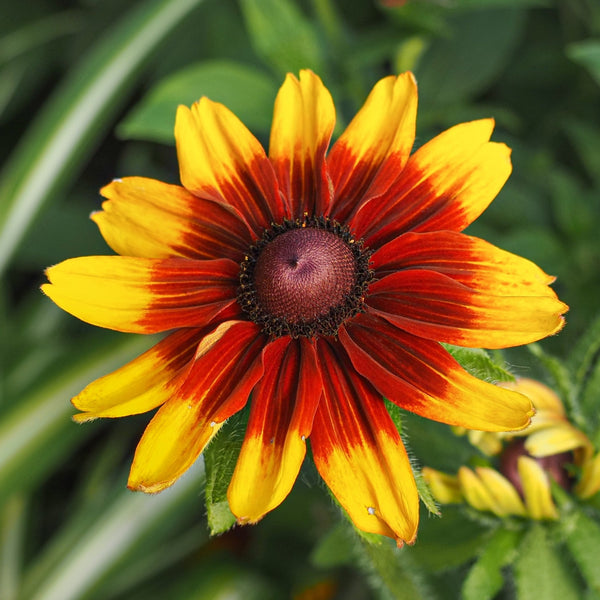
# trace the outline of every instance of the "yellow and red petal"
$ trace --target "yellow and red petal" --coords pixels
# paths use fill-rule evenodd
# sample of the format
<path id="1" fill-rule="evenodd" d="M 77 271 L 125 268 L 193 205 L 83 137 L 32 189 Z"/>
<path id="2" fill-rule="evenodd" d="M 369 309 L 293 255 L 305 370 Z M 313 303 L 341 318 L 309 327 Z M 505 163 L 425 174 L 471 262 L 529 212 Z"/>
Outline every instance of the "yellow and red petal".
<path id="1" fill-rule="evenodd" d="M 93 214 L 92 219 L 97 223 L 104 238 L 112 249 L 121 255 L 150 258 L 165 258 L 178 256 L 195 259 L 229 258 L 238 262 L 242 258 L 252 240 L 250 232 L 245 224 L 232 210 L 214 202 L 195 196 L 182 187 L 140 177 L 129 177 L 111 182 L 101 190 L 101 194 L 108 199 L 102 206 L 103 210 Z"/>
<path id="2" fill-rule="evenodd" d="M 554 293 L 548 286 L 555 278 L 547 274 L 534 263 L 524 258 L 501 249 L 479 238 L 452 231 L 437 231 L 424 233 L 406 233 L 386 244 L 373 253 L 371 260 L 371 265 L 378 279 L 398 271 L 408 269 L 426 269 L 445 275 L 470 288 L 498 296 L 544 296 L 555 297 Z"/>
<path id="3" fill-rule="evenodd" d="M 235 303 L 239 266 L 229 259 L 199 261 L 177 258 L 159 260 L 131 257 L 111 256 L 93 256 L 69 259 L 46 270 L 50 283 L 42 285 L 42 290 L 62 309 L 91 324 L 120 331 L 138 333 L 155 333 L 181 327 L 203 327 L 225 309 Z"/>
<path id="4" fill-rule="evenodd" d="M 195 356 L 186 373 L 182 376 L 181 385 L 172 398 L 160 408 L 149 424 L 137 447 L 130 474 L 128 485 L 129 489 L 152 493 L 160 491 L 169 486 L 192 465 L 227 418 L 239 411 L 246 403 L 252 389 L 264 372 L 261 357 L 266 340 L 255 324 L 245 321 L 229 321 L 221 325 L 201 341 Z"/>
<path id="5" fill-rule="evenodd" d="M 321 378 L 318 370 L 314 344 L 306 338 L 292 339 L 287 336 L 276 340 L 266 347 L 263 354 L 264 375 L 253 392 L 250 416 L 245 438 L 228 491 L 228 499 L 231 510 L 240 523 L 254 523 L 282 502 L 290 491 L 296 479 L 306 452 L 306 440 L 311 432 L 314 414 L 321 396 Z"/>
<path id="6" fill-rule="evenodd" d="M 359 315 L 339 331 L 339 338 L 350 358 L 355 369 L 367 379 L 384 396 L 401 407 L 429 419 L 473 429 L 489 431 L 504 431 L 521 429 L 527 426 L 533 413 L 532 405 L 528 398 L 522 395 L 479 380 L 466 372 L 438 342 L 418 338 L 395 327 L 383 319 L 367 313 Z"/>
<path id="7" fill-rule="evenodd" d="M 419 513 L 417 490 L 409 460 L 399 435 L 381 398 L 370 384 L 355 372 L 341 345 L 321 337 L 316 343 L 323 385 L 323 396 L 316 411 L 311 438 L 311 446 L 316 467 L 335 496 L 357 527 L 363 531 L 380 534 L 396 539 L 398 544 L 413 542 L 416 537 Z"/>
<path id="8" fill-rule="evenodd" d="M 518 470 L 523 488 L 523 493 L 528 513 L 531 518 L 539 520 L 556 519 L 560 517 L 552 499 L 550 484 L 547 474 L 535 459 L 525 456 L 520 456 L 518 460 Z"/>
<path id="9" fill-rule="evenodd" d="M 269 156 L 273 164 L 281 191 L 288 201 L 292 218 L 301 218 L 305 212 L 312 214 L 324 214 L 331 203 L 330 186 L 325 163 L 325 156 L 335 123 L 335 110 L 332 98 L 319 77 L 309 70 L 301 70 L 299 79 L 289 73 L 276 98 L 270 139 Z"/>
<path id="10" fill-rule="evenodd" d="M 195 195 L 234 208 L 253 230 L 255 237 L 260 237 L 263 230 L 269 228 L 272 222 L 279 222 L 290 215 L 279 192 L 274 170 L 260 143 L 233 113 L 223 105 L 204 97 L 190 108 L 179 106 L 176 118 L 175 133 L 181 180 L 184 187 Z"/>
<path id="11" fill-rule="evenodd" d="M 564 326 L 564 319 L 561 315 L 568 309 L 549 288 L 534 286 L 531 290 L 525 285 L 518 286 L 516 295 L 498 296 L 486 284 L 480 289 L 468 287 L 448 276 L 435 271 L 415 268 L 397 272 L 384 277 L 370 286 L 367 303 L 371 309 L 403 329 L 417 336 L 441 342 L 470 347 L 502 348 L 530 343 L 557 332 Z"/>
<path id="12" fill-rule="evenodd" d="M 412 73 L 405 73 L 397 77 L 391 76 L 379 81 L 374 87 L 363 106 L 334 145 L 328 157 L 328 165 L 335 193 L 331 216 L 341 222 L 368 200 L 385 192 L 398 178 L 407 161 L 415 139 L 417 103 L 417 92 L 416 83 Z"/>
<path id="13" fill-rule="evenodd" d="M 510 150 L 505 144 L 489 142 L 494 125 L 493 120 L 489 119 L 460 124 L 449 129 L 422 146 L 411 156 L 398 180 L 388 191 L 364 205 L 349 224 L 369 247 L 376 248 L 408 231 L 430 231 L 443 230 L 462 231 L 484 211 L 500 190 L 511 173 Z"/>
<path id="14" fill-rule="evenodd" d="M 75 421 L 82 422 L 102 417 L 118 417 L 146 412 L 160 406 L 172 396 L 180 382 L 177 378 L 186 368 L 194 356 L 197 346 L 208 331 L 197 329 L 183 329 L 169 335 L 141 355 L 115 371 L 92 382 L 71 400 L 73 405 L 82 412 L 73 416 Z"/>

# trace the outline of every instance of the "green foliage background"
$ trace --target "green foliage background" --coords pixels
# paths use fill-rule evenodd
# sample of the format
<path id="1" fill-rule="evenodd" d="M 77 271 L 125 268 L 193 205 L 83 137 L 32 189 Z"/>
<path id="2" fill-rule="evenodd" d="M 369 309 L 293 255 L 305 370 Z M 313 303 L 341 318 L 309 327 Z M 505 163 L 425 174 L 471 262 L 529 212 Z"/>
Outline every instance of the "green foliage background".
<path id="1" fill-rule="evenodd" d="M 600 277 L 600 4 L 595 0 L 414 0 L 405 2 L 354 0 L 153 0 L 124 3 L 120 0 L 34 0 L 0 4 L 0 417 L 0 596 L 1 600 L 283 598 L 312 599 L 561 598 L 600 598 L 598 502 L 579 508 L 569 496 L 562 501 L 563 518 L 557 526 L 500 523 L 452 506 L 445 508 L 441 519 L 423 513 L 418 543 L 399 551 L 384 541 L 361 537 L 343 520 L 308 461 L 291 496 L 259 524 L 210 537 L 230 525 L 217 472 L 239 450 L 244 414 L 230 422 L 215 446 L 176 486 L 154 498 L 125 491 L 129 461 L 149 416 L 77 426 L 70 421 L 70 397 L 96 377 L 119 366 L 149 346 L 153 340 L 98 330 L 61 312 L 38 292 L 44 267 L 73 256 L 111 253 L 87 215 L 101 205 L 97 190 L 115 176 L 138 175 L 178 182 L 173 130 L 175 108 L 205 95 L 228 104 L 266 145 L 275 94 L 286 72 L 308 67 L 320 74 L 336 100 L 339 134 L 380 76 L 410 69 L 416 73 L 420 95 L 417 146 L 454 123 L 491 115 L 497 119 L 495 138 L 513 147 L 514 174 L 494 203 L 469 231 L 530 259 L 558 278 L 554 288 L 571 307 L 565 331 L 530 351 L 515 349 L 493 359 L 463 352 L 459 359 L 480 376 L 498 379 L 499 368 L 509 365 L 514 374 L 543 377 L 558 387 L 578 423 L 598 443 L 600 325 L 590 328 L 599 308 Z M 398 415 L 416 464 L 451 470 L 468 461 L 474 450 L 444 427 L 409 415 Z"/>

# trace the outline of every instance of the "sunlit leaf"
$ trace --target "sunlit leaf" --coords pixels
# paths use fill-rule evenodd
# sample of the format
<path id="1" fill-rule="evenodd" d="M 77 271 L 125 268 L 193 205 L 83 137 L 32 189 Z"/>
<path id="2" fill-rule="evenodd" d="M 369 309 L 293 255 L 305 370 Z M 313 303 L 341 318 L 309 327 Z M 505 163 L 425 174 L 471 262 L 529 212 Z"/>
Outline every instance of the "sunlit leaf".
<path id="1" fill-rule="evenodd" d="M 117 131 L 122 138 L 142 139 L 171 144 L 174 142 L 173 131 L 177 106 L 181 104 L 189 106 L 203 96 L 224 104 L 238 116 L 251 131 L 264 133 L 269 131 L 271 120 L 273 103 L 277 90 L 277 84 L 272 77 L 253 67 L 229 61 L 206 61 L 189 66 L 171 75 L 157 84 L 127 116 L 119 125 Z"/>

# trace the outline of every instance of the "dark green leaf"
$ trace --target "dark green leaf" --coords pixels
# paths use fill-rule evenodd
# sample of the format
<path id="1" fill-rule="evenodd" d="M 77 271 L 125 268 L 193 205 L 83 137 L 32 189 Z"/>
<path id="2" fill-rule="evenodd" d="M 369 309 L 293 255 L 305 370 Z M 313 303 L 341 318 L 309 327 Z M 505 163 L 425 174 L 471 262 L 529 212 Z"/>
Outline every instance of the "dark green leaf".
<path id="1" fill-rule="evenodd" d="M 388 538 L 379 538 L 379 543 L 372 544 L 361 537 L 356 548 L 357 559 L 359 563 L 370 577 L 373 588 L 380 591 L 387 598 L 398 600 L 434 600 L 433 591 L 428 585 L 416 562 L 411 558 L 411 548 L 398 549 Z"/>
<path id="2" fill-rule="evenodd" d="M 462 588 L 462 595 L 465 600 L 491 600 L 503 586 L 504 581 L 501 569 L 512 562 L 516 554 L 516 547 L 520 538 L 520 532 L 504 529 L 497 529 L 484 547 L 478 559 L 469 572 Z"/>
<path id="3" fill-rule="evenodd" d="M 234 471 L 244 438 L 248 415 L 248 411 L 243 411 L 233 416 L 223 427 L 204 452 L 204 457 L 206 472 L 206 479 L 205 496 L 209 529 L 212 536 L 225 532 L 233 526 L 236 520 L 235 516 L 230 512 L 227 496 L 227 490 Z"/>
<path id="4" fill-rule="evenodd" d="M 600 315 L 598 315 L 590 324 L 585 333 L 577 342 L 569 356 L 567 363 L 570 372 L 574 374 L 575 384 L 579 387 L 583 386 L 584 382 L 595 359 L 600 351 Z"/>
<path id="5" fill-rule="evenodd" d="M 288 0 L 239 0 L 245 20 L 247 29 L 256 53 L 272 66 L 279 75 L 283 75 L 289 72 L 297 73 L 301 68 L 311 68 L 316 72 L 322 74 L 324 70 L 324 59 L 318 35 L 310 22 L 295 3 Z"/>
<path id="6" fill-rule="evenodd" d="M 498 9 L 456 13 L 455 17 L 449 19 L 450 33 L 447 37 L 434 40 L 429 48 L 422 56 L 416 70 L 420 96 L 427 105 L 446 105 L 461 101 L 482 92 L 508 63 L 522 35 L 525 15 L 524 11 Z"/>
<path id="7" fill-rule="evenodd" d="M 567 56 L 587 69 L 590 74 L 600 86 L 600 39 L 589 39 L 571 44 L 566 48 Z"/>
<path id="8" fill-rule="evenodd" d="M 432 518 L 422 519 L 419 528 L 419 532 L 415 546 L 410 549 L 411 556 L 424 568 L 432 572 L 445 572 L 472 560 L 477 554 L 487 536 L 485 530 L 477 523 L 466 518 L 461 506 L 446 505 L 442 509 L 442 518 Z"/>
<path id="9" fill-rule="evenodd" d="M 347 523 L 340 522 L 323 536 L 311 554 L 311 562 L 315 565 L 323 569 L 344 565 L 351 563 L 353 558 L 351 532 Z"/>
<path id="10" fill-rule="evenodd" d="M 577 413 L 578 409 L 575 404 L 574 391 L 574 387 L 569 370 L 561 360 L 545 352 L 540 343 L 535 343 L 527 346 L 528 350 L 536 357 L 549 373 L 553 380 L 554 385 L 552 387 L 556 389 L 569 410 L 573 410 Z"/>
<path id="11" fill-rule="evenodd" d="M 121 137 L 156 141 L 169 144 L 174 142 L 173 131 L 177 106 L 181 104 L 189 106 L 203 96 L 224 104 L 231 110 L 252 130 L 263 133 L 269 130 L 274 99 L 277 91 L 277 83 L 269 76 L 253 67 L 229 61 L 219 61 L 215 60 L 193 64 L 160 81 L 127 116 L 118 126 L 117 132 Z"/>
<path id="12" fill-rule="evenodd" d="M 597 185 L 600 184 L 600 128 L 592 122 L 584 121 L 571 116 L 566 118 L 563 124 L 563 128 L 570 141 L 573 145 L 577 155 L 590 177 Z"/>
<path id="13" fill-rule="evenodd" d="M 535 523 L 526 535 L 519 547 L 519 553 L 514 565 L 514 573 L 518 600 L 577 600 L 581 597 L 581 593 L 563 561 L 560 554 L 549 538 L 544 525 Z"/>

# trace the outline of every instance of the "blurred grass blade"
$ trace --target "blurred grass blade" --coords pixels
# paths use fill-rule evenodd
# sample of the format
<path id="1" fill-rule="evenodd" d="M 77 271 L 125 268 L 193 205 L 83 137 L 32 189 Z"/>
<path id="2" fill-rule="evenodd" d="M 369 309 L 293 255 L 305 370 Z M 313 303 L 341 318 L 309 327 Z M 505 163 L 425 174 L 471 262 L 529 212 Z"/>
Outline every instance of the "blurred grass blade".
<path id="1" fill-rule="evenodd" d="M 42 45 L 62 36 L 75 32 L 81 27 L 83 20 L 81 11 L 67 10 L 47 16 L 25 25 L 16 30 L 11 32 L 0 39 L 0 65 L 8 62 L 34 48 Z"/>
<path id="2" fill-rule="evenodd" d="M 69 416 L 75 411 L 68 400 L 92 380 L 116 368 L 148 347 L 149 338 L 128 338 L 126 343 L 114 344 L 109 348 L 104 348 L 99 358 L 97 354 L 75 362 L 52 381 L 38 388 L 28 397 L 23 398 L 11 411 L 4 415 L 0 425 L 0 506 L 14 493 L 31 488 L 47 473 L 81 440 L 93 433 L 94 427 L 83 427 L 73 424 Z"/>
<path id="3" fill-rule="evenodd" d="M 122 491 L 115 501 L 107 505 L 105 511 L 98 516 L 95 522 L 71 548 L 69 553 L 57 568 L 52 571 L 47 580 L 40 583 L 30 600 L 72 600 L 82 598 L 93 588 L 100 584 L 103 578 L 117 567 L 128 563 L 124 559 L 138 546 L 147 542 L 154 533 L 160 537 L 160 531 L 164 529 L 164 523 L 171 517 L 177 519 L 187 513 L 183 507 L 189 500 L 196 501 L 201 485 L 199 471 L 203 474 L 203 461 L 199 460 L 192 469 L 171 488 L 157 495 L 151 496 L 141 493 L 133 493 L 126 489 Z"/>
<path id="4" fill-rule="evenodd" d="M 21 561 L 23 557 L 26 504 L 25 498 L 21 495 L 16 495 L 0 510 L 0 599 L 5 600 L 16 600 L 18 596 L 18 591 L 21 575 Z"/>
<path id="5" fill-rule="evenodd" d="M 136 76 L 161 42 L 202 0 L 154 0 L 140 3 L 128 14 L 84 57 L 63 83 L 30 129 L 23 142 L 12 155 L 0 178 L 0 274 L 4 271 L 28 228 L 46 201 L 66 186 L 75 176 L 78 168 L 90 154 L 108 122 L 127 98 L 127 93 L 136 84 Z"/>

